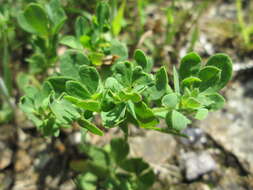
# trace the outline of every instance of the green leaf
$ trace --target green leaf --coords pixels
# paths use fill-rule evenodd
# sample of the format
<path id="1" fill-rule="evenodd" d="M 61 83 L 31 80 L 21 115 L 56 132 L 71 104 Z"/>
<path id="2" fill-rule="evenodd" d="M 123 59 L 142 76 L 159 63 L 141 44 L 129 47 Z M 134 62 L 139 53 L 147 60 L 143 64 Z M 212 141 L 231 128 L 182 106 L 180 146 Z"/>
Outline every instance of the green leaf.
<path id="1" fill-rule="evenodd" d="M 216 68 L 218 67 L 210 66 L 205 66 L 204 68 L 200 70 L 199 75 L 199 79 L 200 77 L 201 83 L 200 82 L 199 87 L 200 91 L 204 91 L 208 89 L 214 89 L 217 83 L 220 79 L 220 73 L 221 75 L 220 69 Z"/>
<path id="2" fill-rule="evenodd" d="M 153 84 L 153 80 L 150 74 L 144 72 L 142 68 L 140 66 L 136 66 L 133 71 L 132 78 L 132 82 L 133 86 L 135 86 L 136 87 L 141 85 L 142 86 L 147 86 L 151 84 L 152 82 Z"/>
<path id="3" fill-rule="evenodd" d="M 162 105 L 166 107 L 173 108 L 175 108 L 177 106 L 178 102 L 178 97 L 176 93 L 173 93 L 165 95 L 162 99 Z"/>
<path id="4" fill-rule="evenodd" d="M 23 112 L 28 113 L 33 113 L 34 111 L 34 103 L 32 99 L 26 96 L 22 96 L 24 97 L 21 97 L 19 104 L 20 107 Z"/>
<path id="5" fill-rule="evenodd" d="M 71 96 L 73 96 L 77 98 L 83 99 L 87 99 L 91 97 L 91 95 L 85 86 L 84 86 L 80 83 L 76 81 L 69 81 L 67 82 L 66 83 L 66 89 L 67 93 Z"/>
<path id="6" fill-rule="evenodd" d="M 213 102 L 214 103 L 212 103 L 208 106 L 210 110 L 215 111 L 220 109 L 224 106 L 225 102 L 225 100 L 220 94 L 216 93 L 212 94 L 209 94 L 205 96 Z"/>
<path id="7" fill-rule="evenodd" d="M 80 117 L 80 115 L 78 111 L 67 101 L 63 99 L 61 100 L 57 100 L 53 101 L 50 105 L 50 107 L 52 111 L 56 117 L 57 121 L 61 124 L 70 124 L 75 120 Z"/>
<path id="8" fill-rule="evenodd" d="M 173 67 L 173 79 L 175 91 L 176 93 L 180 94 L 180 89 L 179 78 L 178 73 L 175 67 Z"/>
<path id="9" fill-rule="evenodd" d="M 112 31 L 114 35 L 115 36 L 116 36 L 120 33 L 123 19 L 124 19 L 124 12 L 126 4 L 126 0 L 123 0 L 119 9 L 118 10 L 117 14 L 112 21 Z"/>
<path id="10" fill-rule="evenodd" d="M 29 87 L 29 83 L 31 79 L 31 76 L 28 74 L 23 72 L 19 72 L 17 75 L 16 80 L 16 82 L 18 86 L 19 90 L 21 90 L 23 93 L 27 87 L 28 85 Z"/>
<path id="11" fill-rule="evenodd" d="M 135 92 L 130 92 L 120 91 L 119 96 L 120 97 L 122 101 L 126 101 L 130 100 L 134 102 L 138 102 L 142 100 L 142 99 L 141 95 Z"/>
<path id="12" fill-rule="evenodd" d="M 49 4 L 46 5 L 46 10 L 49 18 L 53 24 L 53 34 L 57 34 L 59 32 L 67 18 L 63 8 L 62 8 L 60 3 L 59 0 L 51 0 Z"/>
<path id="13" fill-rule="evenodd" d="M 140 126 L 141 127 L 145 128 L 146 127 L 151 127 L 156 126 L 159 122 L 152 110 L 143 102 L 139 102 L 134 104 L 134 109 L 137 119 L 138 122 Z"/>
<path id="14" fill-rule="evenodd" d="M 109 154 L 102 149 L 95 146 L 85 146 L 84 148 L 87 150 L 84 150 L 86 154 L 87 155 L 89 156 L 89 160 L 86 159 L 86 161 L 83 165 L 82 172 L 84 173 L 91 172 L 101 179 L 104 179 L 108 177 L 108 173 L 109 171 L 108 166 L 110 166 Z"/>
<path id="15" fill-rule="evenodd" d="M 221 70 L 221 76 L 219 81 L 216 85 L 216 89 L 219 90 L 223 88 L 228 82 L 231 79 L 232 75 L 232 61 L 229 56 L 225 54 L 220 53 L 215 55 L 214 55 L 209 58 L 206 65 L 209 66 L 214 66 Z"/>
<path id="16" fill-rule="evenodd" d="M 197 109 L 201 107 L 202 106 L 201 102 L 199 102 L 196 98 L 192 97 L 188 97 L 190 98 L 186 98 L 185 100 L 182 100 L 182 107 L 188 109 Z"/>
<path id="17" fill-rule="evenodd" d="M 92 44 L 94 42 L 91 42 L 92 38 L 88 35 L 82 35 L 79 39 L 81 44 L 82 44 L 83 47 L 89 50 L 92 50 L 93 49 Z M 91 56 L 92 54 L 94 52 L 91 52 Z"/>
<path id="18" fill-rule="evenodd" d="M 42 54 L 33 54 L 35 55 L 31 55 L 33 56 L 27 59 L 28 63 L 29 61 L 29 71 L 33 74 L 37 74 L 42 72 L 46 70 L 48 66 L 47 63 L 45 56 Z"/>
<path id="19" fill-rule="evenodd" d="M 149 166 L 143 159 L 139 158 L 131 158 L 129 159 L 128 159 L 122 162 L 120 166 L 121 166 L 121 168 L 129 172 L 135 173 L 138 176 L 142 174 L 143 172 L 149 168 Z"/>
<path id="20" fill-rule="evenodd" d="M 118 105 L 117 105 L 111 110 L 107 112 L 102 112 L 101 114 L 103 125 L 106 127 L 116 127 L 114 126 L 118 125 L 125 120 L 126 105 L 123 103 Z"/>
<path id="21" fill-rule="evenodd" d="M 81 52 L 73 50 L 67 50 L 60 58 L 60 71 L 62 75 L 75 79 L 80 81 L 79 72 L 79 67 L 82 65 L 90 65 L 90 62 L 88 58 Z"/>
<path id="22" fill-rule="evenodd" d="M 115 64 L 113 68 L 113 72 L 114 76 L 122 85 L 126 87 L 130 87 L 132 83 L 132 77 L 133 73 L 132 68 L 133 67 L 132 63 L 128 62 L 121 62 L 116 64 Z"/>
<path id="23" fill-rule="evenodd" d="M 208 109 L 202 108 L 201 108 L 197 110 L 197 112 L 194 117 L 195 119 L 202 120 L 206 118 L 208 114 Z"/>
<path id="24" fill-rule="evenodd" d="M 142 67 L 145 72 L 150 72 L 151 70 L 152 65 L 150 61 L 149 61 L 147 57 L 143 51 L 139 49 L 137 49 L 134 54 L 134 58 L 137 64 Z"/>
<path id="25" fill-rule="evenodd" d="M 193 76 L 185 78 L 182 82 L 182 86 L 185 87 L 190 87 L 196 85 L 198 85 L 201 81 L 202 80 L 196 77 L 191 77 Z"/>
<path id="26" fill-rule="evenodd" d="M 150 98 L 153 100 L 157 100 L 159 99 L 167 92 L 168 88 L 168 78 L 167 73 L 165 67 L 162 67 L 156 72 L 155 77 L 155 86 L 151 88 L 150 93 Z"/>
<path id="27" fill-rule="evenodd" d="M 97 147 L 93 145 L 94 146 L 88 146 L 86 151 L 85 151 L 90 158 L 92 162 L 92 164 L 94 164 L 101 167 L 105 169 L 111 166 L 110 163 L 109 155 L 104 149 Z M 93 170 L 89 170 L 91 171 L 96 174 L 97 174 L 97 172 Z M 100 175 L 96 175 L 99 177 L 100 177 Z M 94 168 L 89 168 L 92 169 Z"/>
<path id="28" fill-rule="evenodd" d="M 98 112 L 101 110 L 100 103 L 97 101 L 91 99 L 87 99 L 83 100 L 76 98 L 72 96 L 66 96 L 68 95 L 64 96 L 64 98 L 76 106 L 83 109 L 91 111 Z"/>
<path id="29" fill-rule="evenodd" d="M 193 52 L 189 53 L 185 56 L 182 59 L 180 64 L 179 71 L 180 80 L 182 80 L 188 77 L 192 76 L 196 76 L 199 71 L 201 62 L 201 59 L 199 55 Z"/>
<path id="30" fill-rule="evenodd" d="M 24 88 L 25 95 L 30 98 L 33 99 L 35 95 L 39 92 L 38 88 L 36 88 L 33 86 L 27 86 L 25 90 Z"/>
<path id="31" fill-rule="evenodd" d="M 85 119 L 81 119 L 79 120 L 78 121 L 79 125 L 84 128 L 85 128 L 92 133 L 97 134 L 95 135 L 103 136 L 104 134 L 102 130 L 101 130 L 95 125 L 89 121 Z"/>
<path id="32" fill-rule="evenodd" d="M 115 163 L 119 163 L 122 162 L 125 158 L 126 160 L 126 158 L 129 153 L 129 147 L 128 142 L 121 138 L 113 138 L 110 143 L 111 147 L 111 152 L 113 159 L 117 162 Z"/>
<path id="33" fill-rule="evenodd" d="M 143 173 L 142 175 L 138 177 L 138 188 L 141 189 L 148 189 L 153 185 L 155 181 L 155 177 L 156 177 L 152 169 L 151 168 L 149 169 L 144 172 Z"/>
<path id="34" fill-rule="evenodd" d="M 76 178 L 77 186 L 79 189 L 90 190 L 96 190 L 97 188 L 96 189 L 97 176 L 94 174 L 90 172 L 86 172 L 88 173 L 85 173 L 81 175 L 80 175 Z"/>
<path id="35" fill-rule="evenodd" d="M 87 88 L 91 94 L 93 94 L 97 91 L 99 84 L 99 75 L 96 69 L 96 68 L 89 66 L 84 65 L 80 67 L 79 71 L 79 75 L 81 79 L 81 81 Z"/>
<path id="36" fill-rule="evenodd" d="M 156 117 L 157 115 L 157 117 L 165 119 L 168 111 L 167 107 L 165 110 L 164 107 L 156 107 L 158 108 L 153 108 L 152 110 L 154 113 Z"/>
<path id="37" fill-rule="evenodd" d="M 133 118 L 137 120 L 137 116 L 136 116 L 134 103 L 130 101 L 128 101 L 127 104 L 127 109 L 129 112 L 133 117 Z"/>
<path id="38" fill-rule="evenodd" d="M 88 56 L 91 61 L 93 65 L 98 66 L 102 65 L 103 63 L 103 59 L 105 55 L 103 53 L 95 52 L 90 52 Z"/>
<path id="39" fill-rule="evenodd" d="M 59 134 L 59 125 L 56 123 L 55 118 L 50 118 L 48 119 L 44 119 L 43 121 L 43 125 L 39 127 L 40 132 L 44 135 L 47 136 L 58 136 Z"/>
<path id="40" fill-rule="evenodd" d="M 66 82 L 73 79 L 71 79 L 71 78 L 63 76 L 56 76 L 52 77 L 49 77 L 47 80 L 52 86 L 54 90 L 58 95 L 66 91 L 65 86 L 66 86 Z"/>
<path id="41" fill-rule="evenodd" d="M 189 123 L 191 123 L 189 119 L 179 112 L 175 110 L 172 110 L 174 111 L 168 113 L 166 119 L 167 125 L 171 128 L 176 129 L 174 130 L 180 131 L 186 128 Z"/>
<path id="42" fill-rule="evenodd" d="M 109 90 L 106 90 L 103 94 L 103 96 L 101 100 L 101 108 L 103 112 L 108 112 L 115 107 L 116 103 L 115 105 L 115 101 L 112 94 L 111 94 Z"/>
<path id="43" fill-rule="evenodd" d="M 79 38 L 84 35 L 87 35 L 91 27 L 89 21 L 86 17 L 82 16 L 80 16 L 76 19 L 75 24 L 75 28 L 76 36 Z"/>
<path id="44" fill-rule="evenodd" d="M 73 36 L 67 35 L 69 36 L 64 36 L 60 41 L 61 44 L 65 45 L 74 49 L 82 50 L 83 48 L 83 47 L 79 40 L 78 40 Z"/>
<path id="45" fill-rule="evenodd" d="M 104 25 L 107 24 L 108 24 L 110 17 L 110 8 L 108 4 L 109 3 L 103 2 L 99 2 L 97 7 L 96 10 L 96 14 L 98 23 L 101 29 L 103 29 Z"/>
<path id="46" fill-rule="evenodd" d="M 53 88 L 50 83 L 46 81 L 46 82 L 43 83 L 42 88 L 39 92 L 34 95 L 34 103 L 37 110 L 39 107 L 43 107 L 41 108 L 46 109 L 48 107 L 49 103 L 50 96 L 52 93 Z"/>
<path id="47" fill-rule="evenodd" d="M 30 3 L 25 9 L 22 13 L 19 14 L 17 18 L 18 18 L 19 25 L 25 30 L 28 32 L 39 35 L 44 37 L 49 35 L 49 21 L 46 13 L 42 6 L 41 6 L 38 4 L 34 3 Z"/>
<path id="48" fill-rule="evenodd" d="M 107 88 L 111 90 L 113 91 L 111 92 L 118 92 L 123 88 L 121 84 L 114 78 L 112 77 L 108 77 L 105 82 L 105 88 Z"/>

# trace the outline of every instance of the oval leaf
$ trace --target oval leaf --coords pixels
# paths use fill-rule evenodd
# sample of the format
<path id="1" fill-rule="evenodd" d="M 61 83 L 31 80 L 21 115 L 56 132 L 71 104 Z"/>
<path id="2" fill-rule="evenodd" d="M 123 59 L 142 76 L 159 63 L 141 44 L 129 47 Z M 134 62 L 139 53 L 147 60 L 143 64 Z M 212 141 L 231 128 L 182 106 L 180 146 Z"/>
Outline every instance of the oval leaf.
<path id="1" fill-rule="evenodd" d="M 91 94 L 93 94 L 97 91 L 99 84 L 99 75 L 97 71 L 94 67 L 84 65 L 82 66 L 81 66 L 79 70 L 79 74 L 81 81 L 87 88 Z"/>
<path id="2" fill-rule="evenodd" d="M 208 114 L 208 109 L 202 108 L 200 109 L 198 109 L 197 113 L 195 115 L 195 119 L 202 120 L 206 118 Z"/>
<path id="3" fill-rule="evenodd" d="M 28 32 L 36 34 L 43 36 L 47 36 L 49 33 L 49 21 L 46 13 L 44 9 L 40 5 L 35 3 L 32 3 L 28 5 L 23 12 L 18 15 L 18 21 L 21 27 Z"/>
<path id="4" fill-rule="evenodd" d="M 180 80 L 182 80 L 188 77 L 197 75 L 198 71 L 199 73 L 201 61 L 201 57 L 197 54 L 193 52 L 192 52 L 190 53 L 189 53 L 185 56 L 182 58 L 181 63 L 179 68 L 179 72 Z"/>
<path id="5" fill-rule="evenodd" d="M 168 94 L 163 97 L 162 101 L 162 105 L 166 107 L 173 108 L 175 108 L 178 103 L 178 98 L 176 93 L 170 93 L 172 94 Z"/>
<path id="6" fill-rule="evenodd" d="M 180 131 L 186 128 L 189 123 L 191 123 L 189 119 L 179 112 L 175 110 L 172 110 L 174 111 L 168 113 L 166 119 L 166 123 L 167 121 L 168 126 L 178 131 Z"/>
<path id="7" fill-rule="evenodd" d="M 220 53 L 210 57 L 206 65 L 209 66 L 214 66 L 220 69 L 221 71 L 221 76 L 219 81 L 216 86 L 216 89 L 219 90 L 223 88 L 228 82 L 231 79 L 232 75 L 232 61 L 229 56 L 225 54 Z"/>
<path id="8" fill-rule="evenodd" d="M 203 90 L 209 89 L 211 88 L 215 90 L 216 89 L 215 86 L 216 86 L 218 81 L 220 80 L 221 70 L 216 67 L 212 66 L 205 66 L 199 73 L 199 77 L 201 81 L 200 85 L 199 86 L 200 91 L 205 91 Z"/>
<path id="9" fill-rule="evenodd" d="M 79 98 L 83 99 L 87 99 L 90 98 L 91 95 L 87 89 L 80 83 L 76 81 L 68 81 L 66 84 L 66 90 L 69 95 Z"/>
<path id="10" fill-rule="evenodd" d="M 167 91 L 168 87 L 168 78 L 167 73 L 165 67 L 161 67 L 156 73 L 155 78 L 155 86 L 151 89 L 150 94 L 150 98 L 153 100 L 157 100 L 161 98 Z"/>
<path id="11" fill-rule="evenodd" d="M 187 87 L 194 86 L 192 85 L 199 84 L 201 81 L 202 80 L 196 77 L 190 76 L 192 77 L 189 77 L 185 78 L 182 82 L 182 86 Z"/>

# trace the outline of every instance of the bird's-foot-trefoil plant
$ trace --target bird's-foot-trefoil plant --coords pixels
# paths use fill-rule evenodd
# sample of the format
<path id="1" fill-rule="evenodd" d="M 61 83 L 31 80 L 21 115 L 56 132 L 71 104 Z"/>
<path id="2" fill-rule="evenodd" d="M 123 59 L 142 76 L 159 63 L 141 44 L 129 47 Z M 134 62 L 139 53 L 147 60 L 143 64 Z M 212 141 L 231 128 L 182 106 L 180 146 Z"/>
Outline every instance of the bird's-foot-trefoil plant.
<path id="1" fill-rule="evenodd" d="M 180 135 L 182 130 L 186 128 L 191 122 L 190 118 L 203 119 L 207 116 L 208 112 L 222 108 L 225 99 L 218 93 L 227 83 L 230 79 L 232 74 L 232 64 L 230 58 L 224 54 L 217 54 L 209 58 L 204 66 L 200 57 L 195 53 L 190 53 L 183 57 L 178 71 L 174 67 L 173 74 L 173 89 L 169 84 L 169 78 L 165 67 L 161 67 L 155 74 L 151 73 L 152 65 L 149 58 L 140 50 L 136 50 L 133 61 L 124 61 L 116 63 L 111 66 L 111 74 L 106 77 L 102 78 L 100 73 L 104 70 L 99 70 L 90 63 L 85 55 L 79 52 L 71 51 L 67 51 L 61 58 L 60 72 L 46 79 L 40 90 L 33 87 L 27 88 L 26 94 L 21 100 L 21 108 L 25 111 L 27 115 L 45 135 L 58 135 L 61 127 L 69 127 L 75 122 L 89 131 L 98 135 L 103 135 L 103 128 L 99 128 L 93 122 L 94 116 L 99 114 L 101 116 L 103 127 L 108 128 L 119 126 L 127 133 L 126 128 L 127 123 L 134 123 L 135 125 L 143 128 L 156 130 Z M 167 128 L 158 128 L 159 119 L 165 119 L 167 124 Z"/>
<path id="2" fill-rule="evenodd" d="M 90 18 L 78 17 L 75 23 L 76 36 L 66 35 L 59 36 L 59 31 L 65 20 L 65 14 L 58 0 L 52 0 L 46 7 L 36 3 L 29 4 L 19 16 L 19 24 L 27 31 L 33 34 L 38 47 L 45 47 L 45 52 L 40 48 L 35 48 L 37 53 L 48 60 L 50 67 L 57 68 L 56 60 L 60 61 L 59 66 L 52 75 L 45 75 L 42 84 L 32 85 L 25 85 L 23 89 L 25 94 L 20 100 L 20 107 L 43 135 L 48 136 L 59 136 L 61 128 L 68 128 L 79 125 L 82 130 L 101 136 L 110 128 L 119 127 L 126 135 L 121 139 L 113 139 L 110 145 L 100 148 L 85 144 L 83 150 L 90 158 L 85 167 L 78 168 L 84 173 L 77 178 L 77 185 L 82 189 L 101 187 L 105 189 L 147 189 L 153 184 L 154 175 L 148 164 L 141 159 L 127 157 L 129 150 L 127 142 L 128 134 L 128 124 L 133 124 L 137 127 L 181 136 L 185 136 L 182 132 L 194 118 L 201 120 L 207 116 L 209 111 L 221 109 L 225 101 L 219 92 L 229 81 L 232 75 L 232 61 L 226 54 L 216 54 L 210 57 L 204 64 L 200 56 L 193 52 L 183 57 L 178 69 L 173 68 L 173 76 L 169 76 L 165 67 L 161 67 L 154 73 L 153 68 L 153 61 L 142 50 L 138 49 L 134 52 L 133 59 L 128 59 L 128 50 L 124 44 L 114 39 L 115 31 L 111 32 L 111 23 L 110 8 L 106 2 L 99 3 L 96 10 L 96 15 Z M 60 57 L 56 54 L 58 44 L 66 45 L 69 49 Z M 107 57 L 113 57 L 109 64 L 104 67 L 103 62 L 107 61 Z M 168 126 L 159 126 L 160 120 L 165 120 Z M 101 118 L 102 123 L 96 123 L 97 117 Z M 38 19 L 46 19 L 39 25 Z M 38 17 L 31 17 L 35 15 L 43 15 Z"/>

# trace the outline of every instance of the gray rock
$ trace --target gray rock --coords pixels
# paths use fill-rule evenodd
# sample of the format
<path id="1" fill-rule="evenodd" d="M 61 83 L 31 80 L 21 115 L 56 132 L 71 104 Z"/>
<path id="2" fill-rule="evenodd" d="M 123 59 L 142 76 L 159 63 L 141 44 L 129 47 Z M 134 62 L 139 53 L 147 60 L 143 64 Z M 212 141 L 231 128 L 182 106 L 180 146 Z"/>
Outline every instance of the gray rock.
<path id="1" fill-rule="evenodd" d="M 196 152 L 190 152 L 186 153 L 183 153 L 182 156 L 182 163 L 185 170 L 185 176 L 187 180 L 191 181 L 196 179 L 202 175 L 207 173 L 216 169 L 216 163 L 208 152 L 194 153 Z"/>
<path id="2" fill-rule="evenodd" d="M 170 164 L 167 162 L 173 159 L 177 153 L 177 143 L 174 137 L 171 135 L 166 134 L 154 131 L 146 131 L 146 136 L 137 136 L 129 138 L 130 150 L 130 157 L 140 157 L 147 161 L 153 169 L 157 176 L 159 181 L 163 181 L 164 184 L 174 184 L 178 183 L 182 180 L 183 176 L 182 176 L 180 168 L 176 166 Z M 159 189 L 161 188 L 156 188 Z"/>
<path id="3" fill-rule="evenodd" d="M 253 174 L 253 111 L 252 113 L 253 105 L 253 101 L 252 97 L 248 96 L 251 89 L 244 89 L 240 83 L 234 83 L 230 89 L 228 89 L 226 97 L 227 101 L 225 108 L 226 112 L 221 111 L 210 114 L 208 118 L 201 122 L 199 126 L 203 128 L 211 137 L 227 151 L 235 155 L 246 171 L 247 171 Z M 248 83 L 252 83 L 252 81 L 248 81 L 245 85 L 246 88 Z"/>
<path id="4" fill-rule="evenodd" d="M 203 130 L 204 129 L 198 128 L 187 128 L 182 132 L 185 134 L 190 138 L 180 138 L 180 140 L 183 144 L 188 145 L 194 145 L 199 146 L 203 144 L 207 143 L 207 139 L 205 134 Z"/>
<path id="5" fill-rule="evenodd" d="M 131 156 L 136 157 L 142 157 L 142 158 L 150 163 L 157 164 L 161 164 L 163 163 L 170 158 L 176 153 L 176 141 L 172 135 L 164 134 L 159 132 L 153 131 L 147 131 L 145 137 L 133 137 L 129 139 L 130 148 L 131 152 Z"/>

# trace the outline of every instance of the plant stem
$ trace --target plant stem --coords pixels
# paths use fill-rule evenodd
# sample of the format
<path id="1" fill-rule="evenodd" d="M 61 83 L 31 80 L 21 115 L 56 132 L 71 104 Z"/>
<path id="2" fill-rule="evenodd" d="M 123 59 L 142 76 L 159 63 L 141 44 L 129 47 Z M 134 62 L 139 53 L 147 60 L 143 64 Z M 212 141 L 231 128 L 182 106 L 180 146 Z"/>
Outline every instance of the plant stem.
<path id="1" fill-rule="evenodd" d="M 246 25 L 244 21 L 243 13 L 242 8 L 242 1 L 240 0 L 236 0 L 236 1 L 237 17 L 242 36 L 245 43 L 246 44 L 250 43 L 249 42 L 249 35 L 247 34 Z"/>
<path id="2" fill-rule="evenodd" d="M 5 84 L 3 79 L 0 77 L 0 91 L 3 98 L 8 104 L 13 111 L 14 112 L 16 107 L 12 100 L 11 99 L 9 95 L 8 90 Z"/>
<path id="3" fill-rule="evenodd" d="M 11 94 L 12 88 L 12 84 L 11 71 L 9 67 L 9 59 L 8 44 L 8 40 L 6 34 L 7 33 L 3 34 L 3 60 L 2 58 L 3 64 L 3 78 L 7 88 L 9 94 L 10 92 Z M 6 30 L 3 31 L 6 32 Z"/>

